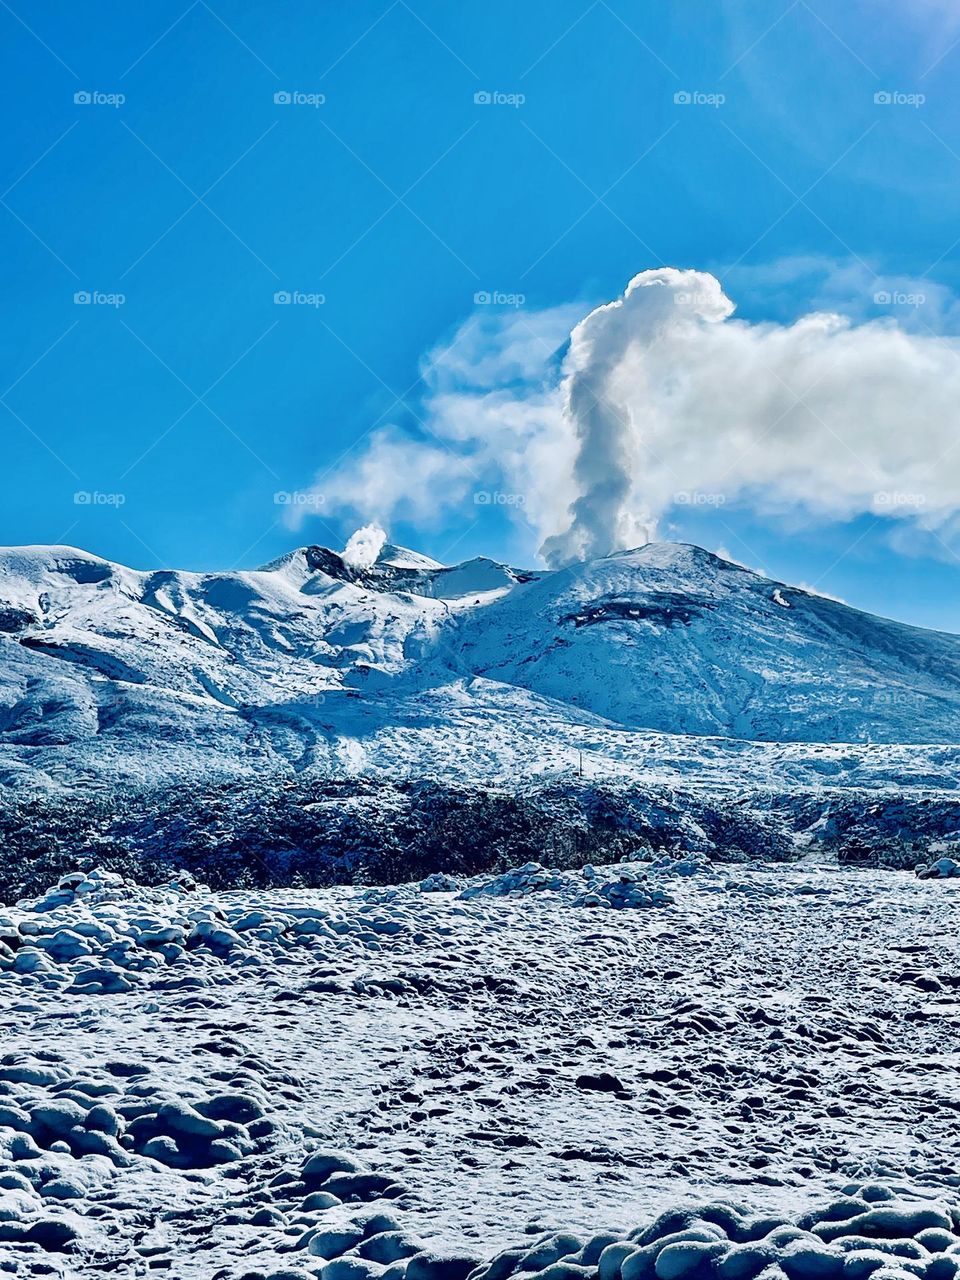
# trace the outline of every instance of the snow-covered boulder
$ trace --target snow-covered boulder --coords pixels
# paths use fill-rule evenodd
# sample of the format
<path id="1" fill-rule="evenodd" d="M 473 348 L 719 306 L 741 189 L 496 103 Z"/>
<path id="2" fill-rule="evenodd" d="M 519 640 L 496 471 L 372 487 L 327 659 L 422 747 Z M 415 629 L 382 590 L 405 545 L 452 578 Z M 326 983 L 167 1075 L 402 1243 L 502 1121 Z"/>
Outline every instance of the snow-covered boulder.
<path id="1" fill-rule="evenodd" d="M 513 868 L 489 881 L 469 886 L 460 893 L 460 898 L 469 899 L 483 896 L 500 897 L 519 897 L 543 890 L 561 891 L 569 885 L 569 880 L 557 869 L 548 869 L 535 862 L 530 862 L 518 868 Z"/>
<path id="2" fill-rule="evenodd" d="M 711 871 L 709 860 L 702 854 L 694 852 L 687 852 L 677 855 L 663 854 L 648 864 L 649 871 L 663 875 L 692 876 Z"/>
<path id="3" fill-rule="evenodd" d="M 613 909 L 663 907 L 671 904 L 673 900 L 662 888 L 650 886 L 645 877 L 626 866 L 613 878 L 604 882 L 596 872 L 588 879 L 586 889 L 575 898 L 574 905 L 584 907 L 596 907 Z"/>
<path id="4" fill-rule="evenodd" d="M 960 878 L 960 863 L 952 858 L 944 856 L 925 866 L 921 864 L 916 867 L 916 876 L 921 879 L 945 879 Z"/>
<path id="5" fill-rule="evenodd" d="M 418 886 L 421 893 L 442 892 L 455 892 L 459 887 L 458 883 L 450 876 L 441 872 L 434 872 L 423 879 Z"/>

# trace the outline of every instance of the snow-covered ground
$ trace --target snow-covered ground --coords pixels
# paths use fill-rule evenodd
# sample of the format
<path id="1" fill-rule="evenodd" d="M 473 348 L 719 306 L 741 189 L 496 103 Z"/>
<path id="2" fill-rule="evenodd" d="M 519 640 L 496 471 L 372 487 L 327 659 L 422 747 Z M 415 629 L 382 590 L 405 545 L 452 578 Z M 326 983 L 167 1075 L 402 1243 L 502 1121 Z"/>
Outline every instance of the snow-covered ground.
<path id="1" fill-rule="evenodd" d="M 957 866 L 960 639 L 877 619 L 684 546 L 657 544 L 547 574 L 476 560 L 450 567 L 390 546 L 372 563 L 311 546 L 251 573 L 136 572 L 66 546 L 0 552 L 0 784 L 17 791 L 5 813 L 9 884 L 37 884 L 37 869 L 102 848 L 115 866 L 171 865 L 143 832 L 176 833 L 184 852 L 248 874 L 262 843 L 282 884 L 300 851 L 310 873 L 375 874 L 360 853 L 382 846 L 428 878 L 402 886 L 210 890 L 185 876 L 151 889 L 106 872 L 73 873 L 43 897 L 0 909 L 0 1276 L 169 1276 L 197 1280 L 793 1280 L 957 1280 L 960 1266 L 957 877 L 820 866 L 827 849 Z M 532 865 L 459 885 L 435 868 L 495 866 L 519 838 L 562 859 L 630 837 L 627 848 L 698 849 L 648 862 L 559 870 Z M 709 855 L 804 857 L 789 864 L 711 866 Z"/>
<path id="2" fill-rule="evenodd" d="M 304 1280 L 460 1280 L 505 1247 L 514 1250 L 475 1277 L 540 1276 L 544 1280 L 670 1280 L 715 1274 L 722 1280 L 859 1280 L 953 1280 L 960 1262 L 957 1067 L 960 985 L 955 923 L 960 881 L 809 866 L 712 868 L 700 858 L 667 859 L 559 873 L 535 866 L 455 887 L 442 878 L 396 888 L 211 892 L 186 880 L 161 888 L 136 887 L 106 875 L 74 876 L 44 898 L 0 910 L 0 1274 Z"/>

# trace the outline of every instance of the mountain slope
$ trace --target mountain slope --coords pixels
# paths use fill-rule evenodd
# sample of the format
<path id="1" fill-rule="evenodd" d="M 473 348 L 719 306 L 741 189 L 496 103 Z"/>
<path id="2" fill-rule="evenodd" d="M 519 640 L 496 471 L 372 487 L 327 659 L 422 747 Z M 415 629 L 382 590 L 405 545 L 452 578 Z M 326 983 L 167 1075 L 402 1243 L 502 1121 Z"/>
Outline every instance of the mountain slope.
<path id="1" fill-rule="evenodd" d="M 767 741 L 814 742 L 856 741 L 907 742 L 960 742 L 960 639 L 880 619 L 821 596 L 773 582 L 696 547 L 665 544 L 652 545 L 552 573 L 463 620 L 458 629 L 463 662 L 478 673 L 572 703 L 632 728 L 650 728 L 672 733 L 715 734 Z"/>
<path id="2" fill-rule="evenodd" d="M 437 772 L 482 781 L 569 770 L 583 751 L 594 774 L 632 777 L 690 769 L 711 776 L 783 772 L 809 785 L 839 773 L 846 778 L 928 777 L 938 786 L 953 771 L 954 751 L 903 752 L 902 744 L 960 744 L 960 639 L 890 622 L 763 578 L 691 546 L 654 544 L 553 573 L 529 573 L 483 559 L 446 567 L 402 548 L 385 546 L 376 563 L 361 569 L 325 547 L 304 547 L 257 571 L 232 573 L 138 572 L 66 546 L 0 550 L 0 781 L 65 784 L 102 777 L 250 776 L 272 771 L 414 776 Z"/>

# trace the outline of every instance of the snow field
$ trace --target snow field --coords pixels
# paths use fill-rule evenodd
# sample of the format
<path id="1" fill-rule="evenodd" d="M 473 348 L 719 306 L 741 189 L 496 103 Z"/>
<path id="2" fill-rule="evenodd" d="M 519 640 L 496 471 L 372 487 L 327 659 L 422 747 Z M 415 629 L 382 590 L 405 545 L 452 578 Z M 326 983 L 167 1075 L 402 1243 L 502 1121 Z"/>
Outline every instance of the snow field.
<path id="1" fill-rule="evenodd" d="M 0 1274 L 79 1278 L 167 1273 L 185 1280 L 504 1280 L 510 1276 L 543 1280 L 954 1280 L 960 1255 L 956 1194 L 960 1148 L 950 1065 L 955 1061 L 960 975 L 952 928 L 956 881 L 799 867 L 725 869 L 683 857 L 558 873 L 534 864 L 457 887 L 444 878 L 391 888 L 212 892 L 184 877 L 155 889 L 124 883 L 103 871 L 69 876 L 41 898 L 3 909 L 0 1015 Z M 643 896 L 638 910 L 607 910 L 585 900 L 611 887 Z"/>

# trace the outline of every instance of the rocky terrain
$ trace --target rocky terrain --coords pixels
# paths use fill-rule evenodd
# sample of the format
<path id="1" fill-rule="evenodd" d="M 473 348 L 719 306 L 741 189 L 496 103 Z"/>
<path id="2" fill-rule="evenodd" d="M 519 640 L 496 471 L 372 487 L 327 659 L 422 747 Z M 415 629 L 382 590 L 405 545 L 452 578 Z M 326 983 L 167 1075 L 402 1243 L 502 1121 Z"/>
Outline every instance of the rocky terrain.
<path id="1" fill-rule="evenodd" d="M 440 875 L 397 887 L 211 891 L 184 875 L 151 889 L 100 871 L 70 875 L 42 896 L 3 909 L 0 926 L 0 1267 L 15 1275 L 140 1276 L 353 1280 L 493 1280 L 515 1274 L 554 1280 L 765 1276 L 953 1279 L 960 1257 L 956 1073 L 960 1008 L 960 970 L 953 926 L 959 880 L 807 865 L 718 867 L 697 854 L 563 871 L 534 864 L 466 882 Z"/>
<path id="2" fill-rule="evenodd" d="M 0 1274 L 84 1280 L 163 1274 L 193 1280 L 956 1280 L 960 1259 L 958 1047 L 960 984 L 955 918 L 960 881 L 960 640 L 878 619 L 754 574 L 696 548 L 657 544 L 546 574 L 480 560 L 448 567 L 392 546 L 363 561 L 311 546 L 249 574 L 140 573 L 69 548 L 22 548 L 0 553 L 0 1097 Z"/>

